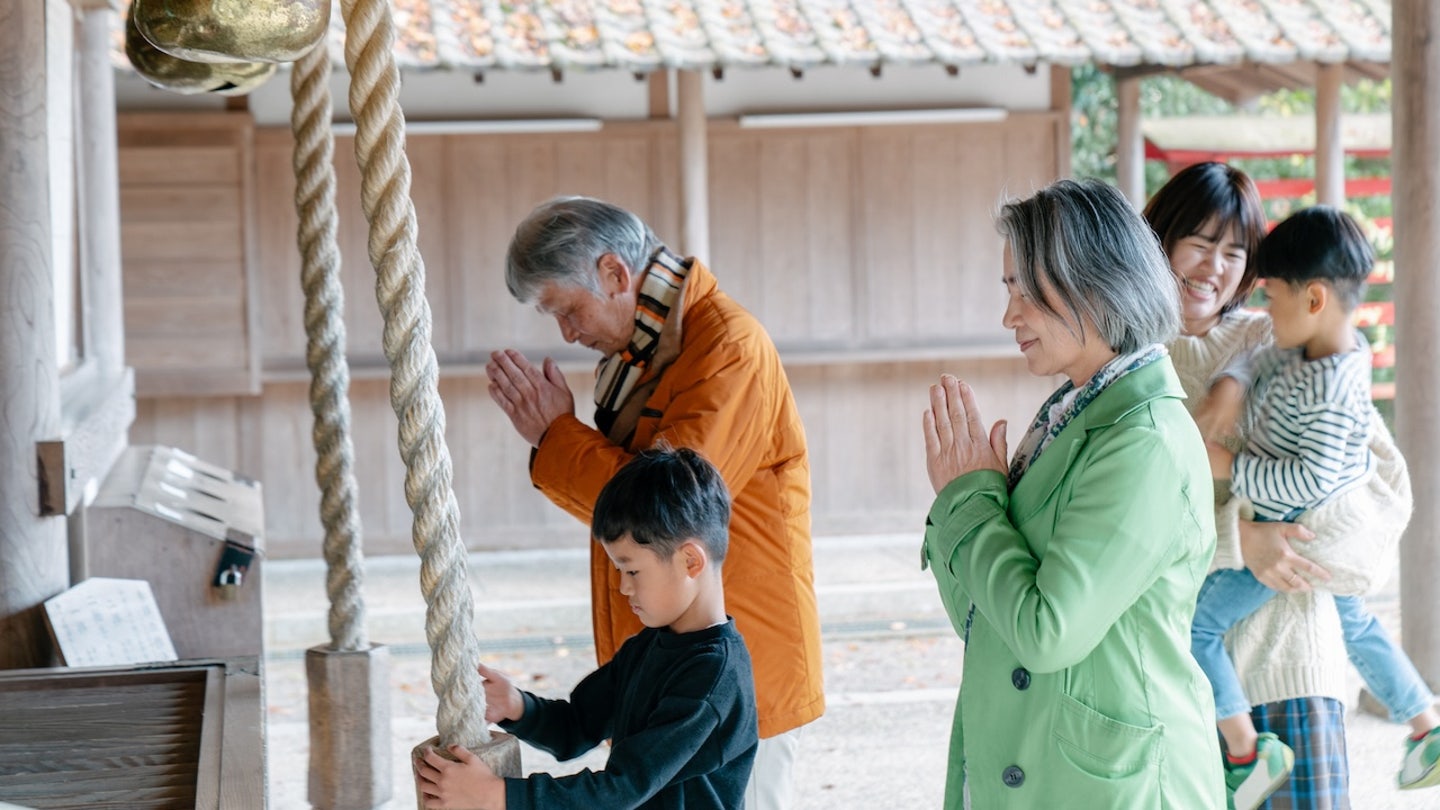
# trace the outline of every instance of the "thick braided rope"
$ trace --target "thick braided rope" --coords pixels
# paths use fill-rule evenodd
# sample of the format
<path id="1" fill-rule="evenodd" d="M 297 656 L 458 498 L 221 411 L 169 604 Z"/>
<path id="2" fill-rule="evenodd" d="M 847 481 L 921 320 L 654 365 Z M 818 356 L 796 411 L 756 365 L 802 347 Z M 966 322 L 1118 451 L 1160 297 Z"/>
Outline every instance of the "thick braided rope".
<path id="1" fill-rule="evenodd" d="M 485 700 L 477 669 L 479 648 L 472 634 L 473 601 L 468 585 L 466 554 L 459 533 L 458 506 L 452 488 L 452 463 L 444 441 L 445 413 L 438 392 L 438 366 L 431 342 L 431 312 L 425 296 L 425 269 L 416 244 L 416 218 L 410 192 L 410 167 L 404 151 L 404 123 L 398 103 L 399 78 L 393 55 L 394 27 L 388 0 L 341 0 L 346 30 L 345 59 L 351 78 L 349 101 L 356 128 L 356 157 L 362 172 L 362 206 L 370 224 L 368 251 L 377 274 L 377 298 L 384 322 L 383 349 L 391 368 L 390 398 L 399 422 L 399 448 L 406 466 L 405 495 L 413 513 L 412 541 L 421 559 L 421 588 L 427 603 L 426 634 L 432 650 L 431 681 L 439 700 L 437 726 L 441 744 L 474 747 L 491 739 L 484 720 Z"/>
<path id="2" fill-rule="evenodd" d="M 295 201 L 298 218 L 297 241 L 302 257 L 301 281 L 305 296 L 306 361 L 311 374 L 309 393 L 314 420 L 312 439 L 317 455 L 315 477 L 321 491 L 320 515 L 325 532 L 323 552 L 327 567 L 326 589 L 330 604 L 328 621 L 332 650 L 357 651 L 367 649 L 360 520 L 356 504 L 357 485 L 353 472 L 353 447 L 350 430 L 349 375 L 345 356 L 346 332 L 343 317 L 344 298 L 339 276 L 340 258 L 336 237 L 335 185 L 329 55 L 323 42 L 295 63 L 291 74 L 292 108 L 291 123 L 295 141 L 293 165 L 296 180 Z"/>

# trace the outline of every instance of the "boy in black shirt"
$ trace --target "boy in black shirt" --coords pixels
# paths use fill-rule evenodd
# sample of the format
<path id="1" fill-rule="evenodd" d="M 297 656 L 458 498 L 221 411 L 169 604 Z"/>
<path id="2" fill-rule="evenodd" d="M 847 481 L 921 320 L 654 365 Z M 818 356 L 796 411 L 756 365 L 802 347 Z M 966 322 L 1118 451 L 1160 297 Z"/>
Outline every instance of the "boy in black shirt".
<path id="1" fill-rule="evenodd" d="M 720 570 L 728 546 L 729 496 L 718 470 L 692 450 L 659 448 L 644 451 L 620 470 L 602 490 L 596 504 L 592 532 L 621 573 L 620 589 L 647 628 L 621 645 L 614 658 L 578 683 L 568 701 L 543 699 L 517 689 L 504 675 L 481 664 L 488 720 L 562 760 L 579 756 L 609 737 L 611 749 L 605 770 L 557 777 L 537 773 L 522 779 L 501 779 L 467 749 L 452 746 L 453 763 L 431 750 L 416 764 L 427 810 L 523 810 L 527 808 L 627 809 L 640 808 L 739 810 L 759 742 L 751 662 L 741 637 L 725 612 Z"/>

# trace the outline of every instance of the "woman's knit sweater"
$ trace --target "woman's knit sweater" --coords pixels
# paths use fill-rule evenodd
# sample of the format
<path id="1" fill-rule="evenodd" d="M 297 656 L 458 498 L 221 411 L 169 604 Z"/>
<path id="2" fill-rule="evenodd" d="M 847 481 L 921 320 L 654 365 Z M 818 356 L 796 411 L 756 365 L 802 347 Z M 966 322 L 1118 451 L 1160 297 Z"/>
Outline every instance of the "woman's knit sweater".
<path id="1" fill-rule="evenodd" d="M 1226 640 L 1248 699 L 1256 705 L 1300 697 L 1326 696 L 1345 701 L 1347 659 L 1332 594 L 1363 594 L 1384 583 L 1393 566 L 1398 539 L 1409 519 L 1412 503 L 1406 466 L 1389 432 L 1377 414 L 1370 448 L 1376 459 L 1376 472 L 1357 487 L 1304 515 L 1298 521 L 1316 533 L 1314 541 L 1293 543 L 1297 552 L 1325 567 L 1333 576 L 1324 589 L 1278 596 L 1232 630 Z M 1179 336 L 1170 346 L 1171 356 L 1192 410 L 1198 407 L 1215 376 L 1236 357 L 1270 341 L 1269 318 L 1262 313 L 1240 310 L 1230 313 L 1204 337 Z M 1232 498 L 1216 510 L 1217 549 L 1212 569 L 1242 567 L 1237 520 L 1250 515 L 1247 502 Z"/>

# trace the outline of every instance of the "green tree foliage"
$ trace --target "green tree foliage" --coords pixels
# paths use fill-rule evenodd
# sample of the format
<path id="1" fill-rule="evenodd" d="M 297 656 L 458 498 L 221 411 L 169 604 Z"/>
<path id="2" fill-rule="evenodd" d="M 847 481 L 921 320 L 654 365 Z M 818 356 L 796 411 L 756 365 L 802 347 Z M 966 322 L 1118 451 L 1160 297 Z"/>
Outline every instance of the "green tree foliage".
<path id="1" fill-rule="evenodd" d="M 1092 64 L 1085 64 L 1072 69 L 1072 167 L 1076 175 L 1100 178 L 1114 183 L 1116 178 L 1117 103 L 1113 77 Z M 1236 111 L 1232 105 L 1177 77 L 1157 76 L 1142 79 L 1140 99 L 1142 117 L 1164 117 L 1231 113 Z M 1165 181 L 1164 166 L 1147 166 L 1147 191 L 1152 191 Z M 1151 177 L 1157 167 L 1160 174 Z"/>
<path id="2" fill-rule="evenodd" d="M 1117 106 L 1113 77 L 1091 63 L 1072 69 L 1072 171 L 1078 176 L 1098 177 L 1112 183 L 1116 181 Z M 1176 75 L 1158 75 L 1141 79 L 1140 102 L 1142 118 L 1152 118 L 1197 115 L 1223 115 L 1310 116 L 1314 112 L 1314 89 L 1279 90 L 1263 96 L 1241 108 L 1203 90 Z M 1314 177 L 1314 163 L 1311 157 L 1298 155 L 1258 159 L 1237 159 L 1232 163 L 1257 178 Z M 1378 113 L 1389 111 L 1391 92 L 1389 79 L 1380 82 L 1364 81 L 1342 87 L 1342 108 L 1345 112 Z M 1381 176 L 1389 173 L 1389 160 L 1346 157 L 1346 176 Z M 1151 160 L 1146 167 L 1146 190 L 1151 194 L 1169 178 L 1166 166 Z M 1356 202 L 1361 211 L 1369 217 L 1390 216 L 1388 198 L 1374 198 Z M 1288 200 L 1269 203 L 1271 216 L 1282 217 L 1294 207 Z"/>
<path id="3" fill-rule="evenodd" d="M 1117 103 L 1112 78 L 1089 63 L 1071 69 L 1071 108 L 1072 172 L 1079 177 L 1090 177 L 1102 179 L 1112 184 L 1116 182 Z"/>

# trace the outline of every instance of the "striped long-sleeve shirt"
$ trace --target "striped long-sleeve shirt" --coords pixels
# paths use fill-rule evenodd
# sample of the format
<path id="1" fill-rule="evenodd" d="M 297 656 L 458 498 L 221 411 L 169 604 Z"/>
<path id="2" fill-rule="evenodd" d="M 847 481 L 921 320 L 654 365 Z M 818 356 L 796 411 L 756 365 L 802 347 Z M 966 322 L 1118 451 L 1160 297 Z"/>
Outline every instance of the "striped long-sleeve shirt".
<path id="1" fill-rule="evenodd" d="M 1370 393 L 1370 349 L 1358 332 L 1354 350 L 1306 361 L 1302 349 L 1266 349 L 1254 359 L 1254 383 L 1248 406 L 1253 427 L 1244 451 L 1236 455 L 1232 468 L 1232 492 L 1252 501 L 1258 519 L 1291 520 L 1300 512 L 1320 505 L 1372 471 L 1375 463 L 1368 447 L 1373 406 Z"/>

